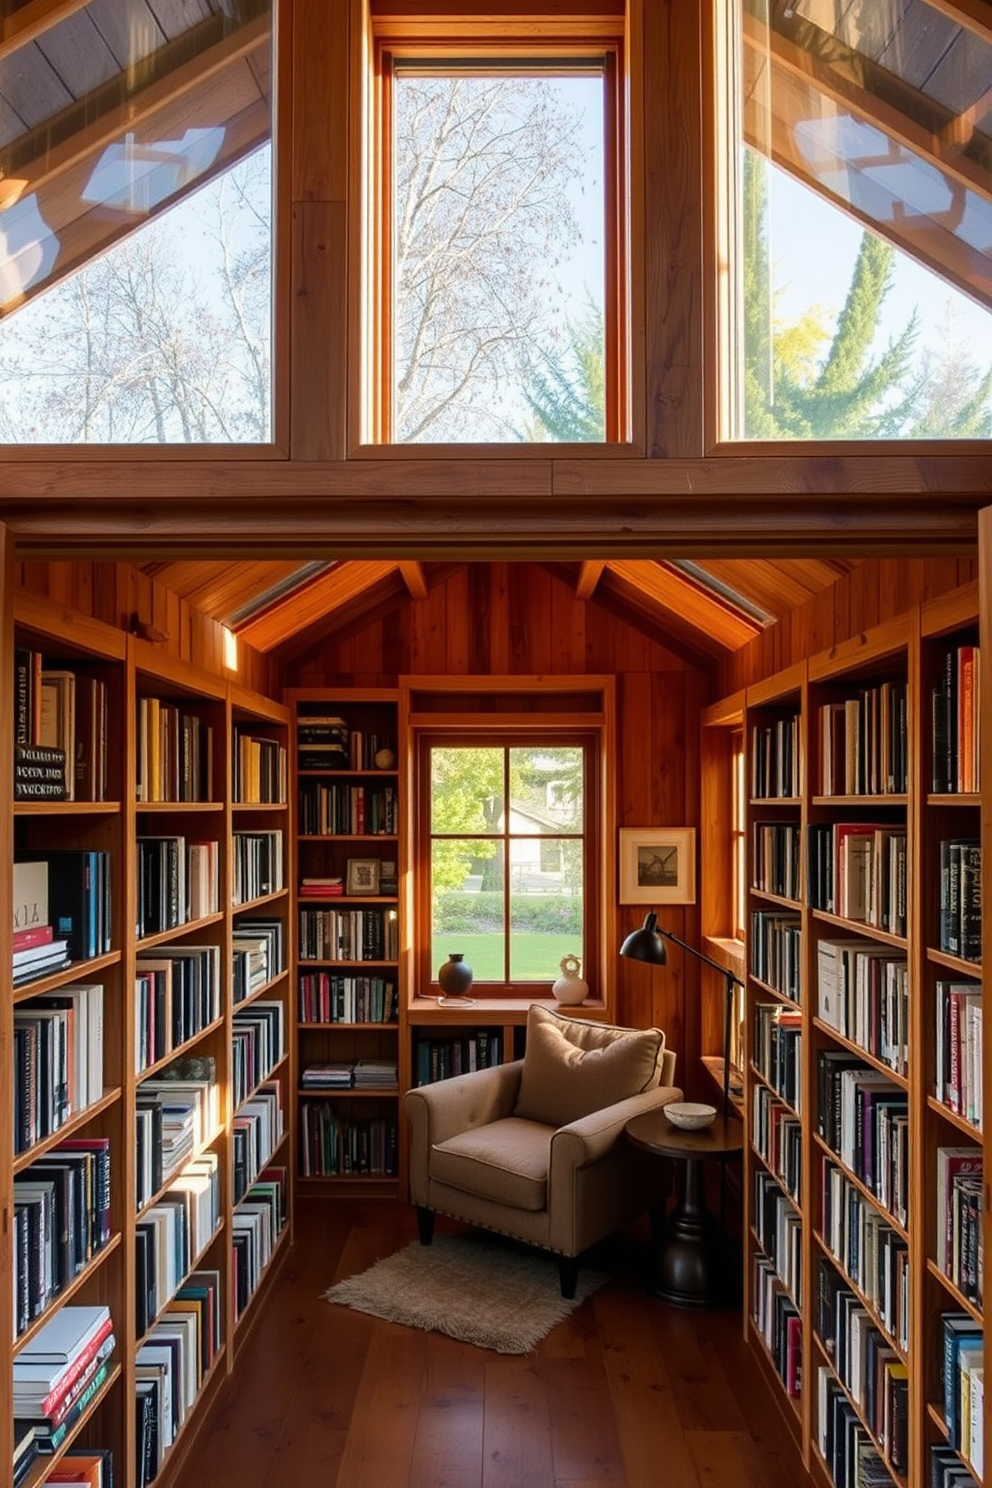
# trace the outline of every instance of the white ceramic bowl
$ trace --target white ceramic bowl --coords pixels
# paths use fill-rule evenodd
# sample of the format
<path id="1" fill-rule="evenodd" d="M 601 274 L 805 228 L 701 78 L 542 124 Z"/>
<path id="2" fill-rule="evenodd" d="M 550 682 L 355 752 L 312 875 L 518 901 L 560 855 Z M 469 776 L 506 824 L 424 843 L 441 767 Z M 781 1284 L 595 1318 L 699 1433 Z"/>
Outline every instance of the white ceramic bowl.
<path id="1" fill-rule="evenodd" d="M 690 1130 L 702 1129 L 708 1126 L 715 1120 L 716 1108 L 706 1104 L 681 1102 L 683 1103 L 670 1103 L 663 1107 L 665 1116 L 675 1125 L 683 1129 Z"/>

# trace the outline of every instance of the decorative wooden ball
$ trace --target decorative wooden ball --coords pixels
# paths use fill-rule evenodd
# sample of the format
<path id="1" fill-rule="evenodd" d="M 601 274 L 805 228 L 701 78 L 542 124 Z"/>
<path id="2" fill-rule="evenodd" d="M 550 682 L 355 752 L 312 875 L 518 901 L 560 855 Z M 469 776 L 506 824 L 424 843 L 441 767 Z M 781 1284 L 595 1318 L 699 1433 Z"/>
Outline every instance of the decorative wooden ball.
<path id="1" fill-rule="evenodd" d="M 396 762 L 396 757 L 392 749 L 388 748 L 382 748 L 375 753 L 374 762 L 377 768 L 384 769 L 389 769 L 394 767 Z"/>

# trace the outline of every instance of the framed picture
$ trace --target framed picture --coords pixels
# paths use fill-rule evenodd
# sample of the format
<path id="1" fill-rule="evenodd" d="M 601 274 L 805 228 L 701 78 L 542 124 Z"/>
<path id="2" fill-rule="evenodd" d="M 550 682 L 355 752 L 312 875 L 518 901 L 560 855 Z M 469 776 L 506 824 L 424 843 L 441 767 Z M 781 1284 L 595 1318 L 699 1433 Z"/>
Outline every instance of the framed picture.
<path id="1" fill-rule="evenodd" d="M 346 893 L 350 895 L 375 895 L 379 894 L 380 864 L 379 859 L 348 859 L 347 864 Z"/>
<path id="2" fill-rule="evenodd" d="M 695 873 L 695 827 L 678 828 L 620 828 L 620 903 L 650 905 L 694 903 L 696 896 Z"/>

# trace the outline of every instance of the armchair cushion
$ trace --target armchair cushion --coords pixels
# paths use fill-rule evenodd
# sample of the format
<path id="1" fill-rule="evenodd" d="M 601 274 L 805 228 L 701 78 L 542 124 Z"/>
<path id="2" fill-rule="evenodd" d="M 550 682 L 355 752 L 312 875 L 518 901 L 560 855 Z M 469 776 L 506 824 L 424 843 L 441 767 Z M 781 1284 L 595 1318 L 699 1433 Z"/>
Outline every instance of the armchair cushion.
<path id="1" fill-rule="evenodd" d="M 566 1017 L 534 1004 L 528 1010 L 526 1044 L 515 1116 L 556 1128 L 658 1086 L 665 1049 L 665 1035 L 660 1029 L 636 1030 Z"/>
<path id="2" fill-rule="evenodd" d="M 546 1209 L 549 1165 L 549 1151 L 554 1128 L 511 1117 L 460 1134 L 433 1148 L 429 1160 L 431 1178 L 461 1190 L 518 1209 L 537 1211 Z"/>

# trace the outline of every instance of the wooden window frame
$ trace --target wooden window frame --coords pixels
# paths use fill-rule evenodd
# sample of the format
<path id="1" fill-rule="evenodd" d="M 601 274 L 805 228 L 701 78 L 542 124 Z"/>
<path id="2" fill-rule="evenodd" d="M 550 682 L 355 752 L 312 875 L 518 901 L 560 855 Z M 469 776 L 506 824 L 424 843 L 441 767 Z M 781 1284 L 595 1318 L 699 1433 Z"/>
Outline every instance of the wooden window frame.
<path id="1" fill-rule="evenodd" d="M 437 968 L 431 964 L 432 929 L 431 924 L 431 750 L 437 747 L 509 748 L 539 745 L 581 747 L 584 753 L 583 842 L 583 970 L 592 990 L 598 980 L 605 953 L 599 908 L 607 890 L 602 826 L 607 754 L 602 724 L 558 720 L 552 715 L 534 715 L 526 719 L 516 717 L 497 724 L 491 719 L 455 723 L 449 718 L 442 723 L 416 728 L 413 741 L 414 821 L 412 862 L 414 890 L 413 938 L 415 996 L 438 996 Z M 554 975 L 547 981 L 505 981 L 476 983 L 472 994 L 477 1000 L 516 999 L 526 1003 L 549 994 Z M 501 834 L 507 842 L 512 839 L 508 832 Z M 510 893 L 508 875 L 504 893 Z M 510 920 L 504 933 L 508 942 Z"/>
<path id="2" fill-rule="evenodd" d="M 535 449 L 578 454 L 633 449 L 631 326 L 630 78 L 625 16 L 614 13 L 557 17 L 550 14 L 450 16 L 395 14 L 388 3 L 365 14 L 367 71 L 363 80 L 367 122 L 360 171 L 366 199 L 360 238 L 360 261 L 364 280 L 359 298 L 365 313 L 352 361 L 362 393 L 352 440 L 352 454 L 394 451 L 407 457 L 453 449 L 532 457 Z M 390 140 L 392 133 L 392 78 L 395 61 L 450 58 L 453 64 L 490 58 L 501 67 L 519 58 L 521 73 L 533 74 L 555 59 L 588 59 L 602 69 L 604 98 L 604 315 L 606 374 L 605 439 L 594 443 L 512 444 L 397 443 L 392 436 L 392 181 Z"/>

